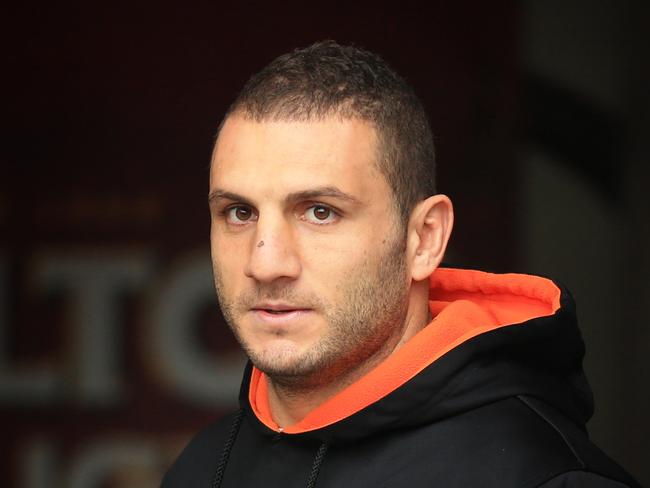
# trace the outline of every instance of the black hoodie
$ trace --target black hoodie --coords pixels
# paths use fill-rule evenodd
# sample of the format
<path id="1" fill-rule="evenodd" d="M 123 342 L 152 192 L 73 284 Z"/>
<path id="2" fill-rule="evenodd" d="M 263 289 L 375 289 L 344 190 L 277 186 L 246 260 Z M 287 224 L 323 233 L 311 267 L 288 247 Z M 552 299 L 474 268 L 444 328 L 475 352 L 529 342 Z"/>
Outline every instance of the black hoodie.
<path id="1" fill-rule="evenodd" d="M 576 322 L 574 305 L 569 293 L 548 279 L 519 274 L 497 274 L 441 267 L 432 275 L 429 300 L 432 322 L 375 369 L 313 411 L 295 425 L 279 428 L 269 411 L 266 376 L 249 363 L 244 374 L 238 412 L 209 426 L 195 437 L 163 479 L 162 488 L 225 487 L 548 487 L 606 487 L 639 486 L 630 476 L 589 441 L 584 424 L 593 413 L 592 395 L 582 370 L 584 347 Z"/>

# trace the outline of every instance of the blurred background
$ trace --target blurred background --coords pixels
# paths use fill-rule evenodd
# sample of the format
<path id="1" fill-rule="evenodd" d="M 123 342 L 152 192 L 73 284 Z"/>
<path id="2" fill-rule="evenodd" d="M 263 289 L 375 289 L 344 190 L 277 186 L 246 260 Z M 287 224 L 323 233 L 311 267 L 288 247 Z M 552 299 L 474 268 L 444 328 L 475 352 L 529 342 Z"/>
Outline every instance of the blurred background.
<path id="1" fill-rule="evenodd" d="M 552 276 L 573 290 L 587 347 L 586 368 L 596 395 L 596 413 L 589 426 L 593 439 L 643 483 L 650 486 L 649 354 L 650 256 L 650 126 L 650 3 L 612 0 L 458 2 L 449 0 L 392 5 L 348 3 L 200 2 L 184 6 L 148 0 L 130 3 L 24 4 L 5 12 L 2 21 L 3 104 L 0 187 L 0 470 L 3 486 L 94 488 L 156 487 L 165 469 L 197 429 L 235 407 L 243 358 L 220 317 L 212 284 L 208 243 L 207 176 L 212 140 L 225 109 L 248 77 L 279 54 L 327 37 L 377 51 L 413 85 L 428 109 L 437 142 L 440 189 L 455 201 L 457 223 L 447 261 L 497 271 L 522 271 Z"/>

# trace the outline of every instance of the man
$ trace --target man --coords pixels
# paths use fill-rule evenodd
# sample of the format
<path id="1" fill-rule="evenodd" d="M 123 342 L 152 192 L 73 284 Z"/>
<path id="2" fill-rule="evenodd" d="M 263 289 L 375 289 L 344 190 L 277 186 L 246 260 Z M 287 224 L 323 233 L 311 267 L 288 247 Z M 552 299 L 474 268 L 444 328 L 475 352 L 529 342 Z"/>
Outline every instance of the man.
<path id="1" fill-rule="evenodd" d="M 376 54 L 326 41 L 279 57 L 249 81 L 224 118 L 214 149 L 210 176 L 211 246 L 216 287 L 223 314 L 249 358 L 240 393 L 241 410 L 207 428 L 192 441 L 163 480 L 163 487 L 512 487 L 637 486 L 626 473 L 589 442 L 583 426 L 592 411 L 591 396 L 581 366 L 583 347 L 569 295 L 548 279 L 516 274 L 501 275 L 439 267 L 452 229 L 453 215 L 451 200 L 435 191 L 433 142 L 424 109 L 410 88 Z"/>

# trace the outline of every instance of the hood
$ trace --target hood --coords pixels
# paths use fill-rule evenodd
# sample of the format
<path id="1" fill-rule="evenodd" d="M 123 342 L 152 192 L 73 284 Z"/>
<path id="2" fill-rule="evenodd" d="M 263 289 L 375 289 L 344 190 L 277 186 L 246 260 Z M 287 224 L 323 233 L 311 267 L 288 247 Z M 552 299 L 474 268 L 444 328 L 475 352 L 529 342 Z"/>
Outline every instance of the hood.
<path id="1" fill-rule="evenodd" d="M 576 321 L 574 303 L 569 293 L 551 279 L 521 274 L 499 274 L 451 268 L 439 268 L 430 278 L 429 306 L 433 319 L 426 327 L 369 373 L 309 413 L 302 421 L 282 429 L 285 434 L 332 443 L 365 437 L 375 433 L 427 423 L 515 395 L 528 395 L 537 397 L 562 411 L 577 424 L 583 426 L 593 411 L 592 395 L 582 370 L 584 346 Z M 274 435 L 280 430 L 269 412 L 267 376 L 249 363 L 246 369 L 240 395 L 241 405 L 262 434 Z"/>

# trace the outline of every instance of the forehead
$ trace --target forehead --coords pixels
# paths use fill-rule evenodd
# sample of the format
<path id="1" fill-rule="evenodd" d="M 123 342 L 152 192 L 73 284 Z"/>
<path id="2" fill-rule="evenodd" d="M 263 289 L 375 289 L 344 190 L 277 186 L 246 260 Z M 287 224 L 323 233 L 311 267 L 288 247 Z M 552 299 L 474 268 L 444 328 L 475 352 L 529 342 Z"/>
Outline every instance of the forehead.
<path id="1" fill-rule="evenodd" d="M 300 191 L 310 186 L 336 186 L 345 191 L 362 194 L 378 186 L 384 191 L 388 188 L 384 178 L 377 168 L 377 140 L 375 130 L 371 124 L 362 120 L 334 117 L 313 121 L 266 121 L 258 122 L 235 114 L 226 120 L 219 135 L 213 154 L 210 179 L 211 189 L 218 187 L 229 191 L 268 192 L 272 186 L 274 192 L 287 191 Z"/>

